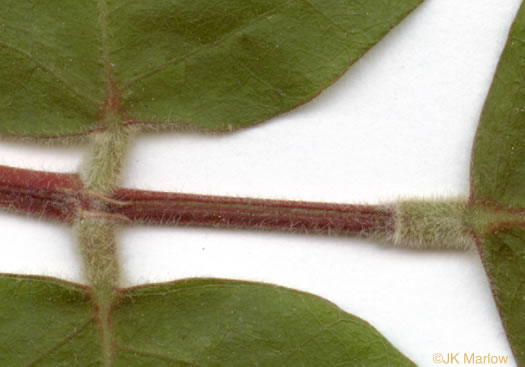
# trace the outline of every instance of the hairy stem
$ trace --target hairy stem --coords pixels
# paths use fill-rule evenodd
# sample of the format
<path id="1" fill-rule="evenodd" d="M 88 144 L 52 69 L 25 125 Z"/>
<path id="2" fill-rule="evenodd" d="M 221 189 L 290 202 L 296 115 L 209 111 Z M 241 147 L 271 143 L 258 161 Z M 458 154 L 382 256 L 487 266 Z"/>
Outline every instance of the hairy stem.
<path id="1" fill-rule="evenodd" d="M 399 247 L 426 248 L 450 248 L 467 249 L 473 247 L 472 233 L 483 236 L 510 224 L 525 225 L 525 212 L 508 210 L 485 203 L 469 203 L 466 199 L 404 200 L 384 205 L 357 205 L 258 199 L 147 191 L 128 189 L 115 189 L 108 193 L 99 192 L 84 187 L 78 176 L 25 170 L 0 166 L 0 206 L 35 215 L 43 216 L 69 223 L 76 222 L 76 214 L 80 211 L 84 218 L 96 218 L 123 224 L 140 223 L 158 225 L 185 225 L 248 229 L 255 229 L 352 235 L 377 238 L 390 241 Z"/>
<path id="2" fill-rule="evenodd" d="M 396 204 L 396 226 L 392 240 L 397 246 L 416 248 L 440 248 L 471 249 L 475 247 L 475 243 L 472 234 L 472 230 L 469 224 L 469 220 L 471 211 L 466 199 L 448 199 L 444 200 L 409 200 L 401 201 Z"/>
<path id="3" fill-rule="evenodd" d="M 75 219 L 78 239 L 81 252 L 83 256 L 88 280 L 95 290 L 99 288 L 104 292 L 117 286 L 119 267 L 117 263 L 116 248 L 114 237 L 114 218 L 107 214 L 107 201 L 103 198 L 112 194 L 117 184 L 123 159 L 125 155 L 128 138 L 128 130 L 117 122 L 110 120 L 107 124 L 107 129 L 103 132 L 95 134 L 90 155 L 81 175 L 84 189 L 80 192 L 74 193 L 80 202 L 77 215 Z"/>
<path id="4" fill-rule="evenodd" d="M 80 203 L 75 220 L 75 230 L 87 280 L 93 291 L 93 297 L 101 332 L 104 366 L 108 367 L 112 366 L 113 352 L 113 337 L 111 327 L 111 308 L 117 298 L 116 288 L 118 287 L 120 278 L 120 268 L 118 260 L 118 251 L 115 232 L 115 218 L 107 214 L 107 202 L 104 198 L 111 195 L 117 185 L 128 145 L 129 129 L 124 126 L 114 107 L 114 94 L 109 94 L 111 101 L 107 103 L 103 122 L 106 129 L 102 132 L 94 134 L 90 153 L 81 173 L 84 190 L 76 194 Z"/>
<path id="5" fill-rule="evenodd" d="M 349 234 L 357 234 L 365 236 L 386 235 L 393 231 L 393 212 L 389 206 L 377 205 L 355 205 L 258 199 L 184 194 L 121 189 L 112 196 L 117 201 L 108 205 L 108 210 L 113 214 L 117 214 L 134 222 L 153 224 L 164 224 L 189 225 L 249 229 L 262 229 L 286 231 Z"/>
<path id="6" fill-rule="evenodd" d="M 76 222 L 77 211 L 81 211 L 83 218 L 93 218 L 104 219 L 126 223 L 141 223 L 157 225 L 186 225 L 249 229 L 265 229 L 270 230 L 389 237 L 394 233 L 394 211 L 391 205 L 357 205 L 274 200 L 161 192 L 125 189 L 115 189 L 112 194 L 104 194 L 85 187 L 77 175 L 40 172 L 0 166 L 0 207 L 71 223 Z"/>
<path id="7" fill-rule="evenodd" d="M 76 215 L 77 208 L 84 205 L 78 194 L 83 188 L 83 183 L 77 175 L 35 171 L 4 166 L 0 166 L 0 206 L 6 209 L 24 213 L 39 217 L 45 217 L 63 222 L 70 223 Z"/>
<path id="8" fill-rule="evenodd" d="M 125 127 L 117 117 L 111 117 L 106 123 L 106 131 L 93 134 L 93 140 L 91 146 L 91 152 L 81 172 L 81 177 L 86 188 L 98 193 L 106 195 L 110 195 L 117 185 L 121 169 L 123 165 L 129 141 L 129 128 Z"/>

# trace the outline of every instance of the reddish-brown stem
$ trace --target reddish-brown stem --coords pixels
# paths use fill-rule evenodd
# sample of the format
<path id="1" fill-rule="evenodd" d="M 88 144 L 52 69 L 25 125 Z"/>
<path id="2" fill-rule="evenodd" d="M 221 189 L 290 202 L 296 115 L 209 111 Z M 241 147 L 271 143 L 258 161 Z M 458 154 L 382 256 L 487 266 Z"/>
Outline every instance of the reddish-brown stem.
<path id="1" fill-rule="evenodd" d="M 296 231 L 351 234 L 380 234 L 387 235 L 393 232 L 393 212 L 388 206 L 355 205 L 242 198 L 146 191 L 127 189 L 118 189 L 110 198 L 84 189 L 78 175 L 41 172 L 0 166 L 0 206 L 31 214 L 69 222 L 81 211 L 88 215 L 111 217 L 124 222 L 174 225 L 187 225 L 253 229 L 267 229 L 285 231 Z"/>
<path id="2" fill-rule="evenodd" d="M 79 194 L 82 190 L 83 186 L 82 182 L 77 175 L 36 171 L 0 166 L 0 207 L 11 209 L 38 216 L 42 216 L 65 222 L 69 222 L 74 215 L 78 207 L 85 207 L 86 203 L 82 199 Z"/>
<path id="3" fill-rule="evenodd" d="M 393 214 L 389 208 L 382 206 L 354 205 L 243 198 L 144 191 L 138 190 L 120 189 L 115 194 L 113 198 L 122 203 L 121 205 L 109 204 L 111 213 L 122 215 L 134 222 L 161 224 L 175 224 L 235 228 L 246 228 L 333 233 L 391 233 L 393 229 Z"/>

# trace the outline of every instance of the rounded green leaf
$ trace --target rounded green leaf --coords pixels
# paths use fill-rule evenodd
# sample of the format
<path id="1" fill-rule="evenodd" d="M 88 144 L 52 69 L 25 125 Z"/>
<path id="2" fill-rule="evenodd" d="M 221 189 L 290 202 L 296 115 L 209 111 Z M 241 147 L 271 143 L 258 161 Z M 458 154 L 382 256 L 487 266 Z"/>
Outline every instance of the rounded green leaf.
<path id="1" fill-rule="evenodd" d="M 217 365 L 224 366 L 313 366 L 412 366 L 411 362 L 402 355 L 365 321 L 348 314 L 327 301 L 312 295 L 272 285 L 223 280 L 196 279 L 126 290 L 114 318 L 116 344 L 122 347 L 122 352 L 116 360 L 124 366 L 137 359 L 141 360 L 144 364 L 156 362 L 158 366 L 184 365 L 191 366 Z"/>
<path id="2" fill-rule="evenodd" d="M 71 1 L 65 2 L 61 0 L 31 1 L 25 0 L 0 0 L 0 92 L 0 133 L 15 135 L 48 136 L 67 135 L 86 132 L 98 126 L 100 109 L 104 99 L 105 86 L 98 22 L 98 11 L 95 1 Z"/>
<path id="3" fill-rule="evenodd" d="M 42 278 L 0 275 L 0 366 L 5 367 L 35 366 L 42 367 L 70 366 L 81 367 L 101 366 L 102 356 L 94 310 L 86 288 L 61 281 L 48 278 Z"/>
<path id="4" fill-rule="evenodd" d="M 118 116 L 122 123 L 183 123 L 210 130 L 230 130 L 262 121 L 308 101 L 337 79 L 343 72 L 423 0 L 384 1 L 380 0 L 227 0 L 173 0 L 141 1 L 103 0 L 78 2 L 53 0 L 36 2 L 25 0 L 0 0 L 2 11 L 0 15 L 0 133 L 13 135 L 54 136 L 81 134 L 103 127 L 109 115 Z"/>
<path id="5" fill-rule="evenodd" d="M 331 366 L 415 366 L 368 323 L 343 311 L 324 299 L 301 292 L 266 284 L 224 280 L 206 279 L 184 280 L 165 284 L 151 285 L 119 291 L 119 301 L 113 306 L 111 316 L 113 354 L 110 361 L 103 361 L 101 349 L 101 334 L 98 330 L 96 308 L 89 304 L 89 291 L 85 288 L 53 280 L 12 276 L 0 276 L 0 366 L 5 367 L 17 367 L 25 365 L 52 366 L 87 366 L 122 367 L 145 366 L 219 366 L 224 367 L 243 366 L 310 366 L 314 367 Z"/>
<path id="6" fill-rule="evenodd" d="M 523 2 L 512 27 L 483 110 L 473 149 L 471 184 L 471 203 L 474 208 L 474 227 L 478 240 L 480 252 L 506 332 L 518 365 L 525 366 L 525 232 L 525 143 L 525 5 Z"/>
<path id="7" fill-rule="evenodd" d="M 262 121 L 310 100 L 338 78 L 346 69 L 380 39 L 418 4 L 419 0 L 380 1 L 342 0 L 278 0 L 250 1 L 185 0 L 157 2 L 153 8 L 150 3 L 138 1 L 130 2 L 116 1 L 109 22 L 113 35 L 111 57 L 114 63 L 117 83 L 121 87 L 122 103 L 127 112 L 139 121 L 168 122 L 183 122 L 214 130 L 235 129 Z"/>
<path id="8" fill-rule="evenodd" d="M 525 228 L 514 228 L 497 231 L 480 241 L 480 249 L 487 273 L 490 279 L 494 296 L 516 360 L 519 366 L 525 366 Z"/>
<path id="9" fill-rule="evenodd" d="M 522 4 L 513 24 L 506 46 L 501 56 L 497 70 L 482 113 L 473 149 L 472 164 L 472 195 L 476 201 L 491 202 L 509 208 L 525 209 L 525 68 L 525 5 Z"/>

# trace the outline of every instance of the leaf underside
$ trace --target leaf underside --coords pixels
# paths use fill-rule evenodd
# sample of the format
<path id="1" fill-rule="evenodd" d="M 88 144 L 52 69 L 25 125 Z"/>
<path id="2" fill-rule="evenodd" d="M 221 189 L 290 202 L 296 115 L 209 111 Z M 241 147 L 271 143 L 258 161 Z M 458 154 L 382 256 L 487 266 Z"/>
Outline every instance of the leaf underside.
<path id="1" fill-rule="evenodd" d="M 384 1 L 380 0 L 227 0 L 158 0 L 154 2 L 133 0 L 63 1 L 0 0 L 0 134 L 40 136 L 57 136 L 87 133 L 101 127 L 110 92 L 123 123 L 162 123 L 185 124 L 212 130 L 230 130 L 260 122 L 308 101 L 337 79 L 343 72 L 423 0 Z"/>
<path id="2" fill-rule="evenodd" d="M 479 249 L 506 332 L 518 365 L 525 367 L 525 129 L 525 3 L 523 3 L 517 15 L 501 58 L 482 114 L 473 149 L 471 182 L 472 186 L 471 201 L 473 205 L 500 215 L 505 212 L 505 221 L 491 223 L 489 230 L 484 233 L 477 233 Z"/>
<path id="3" fill-rule="evenodd" d="M 494 232 L 491 236 L 484 238 L 481 242 L 481 251 L 487 273 L 490 279 L 494 296 L 516 360 L 519 366 L 525 366 L 525 228 L 513 228 Z"/>
<path id="4" fill-rule="evenodd" d="M 344 312 L 324 299 L 301 292 L 266 284 L 212 279 L 192 279 L 168 283 L 121 290 L 118 303 L 112 308 L 113 346 L 114 354 L 111 366 L 243 366 L 392 366 L 413 366 L 412 362 L 402 355 L 368 323 Z M 97 315 L 92 305 L 87 288 L 53 279 L 0 275 L 0 298 L 9 301 L 0 303 L 0 365 L 7 367 L 32 366 L 99 366 L 103 364 L 98 327 Z"/>
<path id="5" fill-rule="evenodd" d="M 488 201 L 508 208 L 525 209 L 525 187 L 524 183 L 525 173 L 525 5 L 522 4 L 513 24 L 508 40 L 502 55 L 490 90 L 483 110 L 473 150 L 472 185 L 473 195 L 477 201 Z"/>

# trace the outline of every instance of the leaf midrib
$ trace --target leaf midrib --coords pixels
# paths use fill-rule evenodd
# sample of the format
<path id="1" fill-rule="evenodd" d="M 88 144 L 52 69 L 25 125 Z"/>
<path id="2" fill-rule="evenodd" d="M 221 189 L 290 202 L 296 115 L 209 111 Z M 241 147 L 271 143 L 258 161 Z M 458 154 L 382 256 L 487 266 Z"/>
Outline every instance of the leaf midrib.
<path id="1" fill-rule="evenodd" d="M 110 57 L 110 53 L 108 35 L 108 13 L 107 4 L 106 0 L 97 0 L 97 9 L 99 14 L 98 21 L 100 32 L 101 49 L 102 53 L 102 59 L 104 67 L 104 72 L 106 80 L 106 88 L 108 88 L 112 78 L 112 66 Z"/>
<path id="2" fill-rule="evenodd" d="M 122 82 L 122 86 L 118 86 L 114 80 L 109 37 L 109 26 L 108 19 L 112 12 L 108 12 L 107 0 L 97 0 L 98 20 L 98 24 L 100 31 L 100 39 L 102 55 L 102 62 L 104 66 L 106 93 L 104 104 L 106 107 L 115 103 L 120 105 L 120 91 L 126 89 L 139 80 L 143 79 L 160 72 L 170 66 L 175 66 L 194 56 L 211 49 L 219 47 L 252 26 L 258 23 L 288 5 L 295 0 L 288 0 L 260 14 L 214 41 L 213 43 L 203 44 L 184 54 L 174 58 L 148 71 Z M 106 122 L 108 113 L 114 115 L 120 111 L 110 110 L 106 109 L 103 113 L 102 121 L 104 126 L 108 127 Z M 127 119 L 121 118 L 122 123 L 126 120 L 134 120 L 133 116 L 126 116 Z M 313 7 L 309 2 L 304 2 L 310 6 Z"/>

